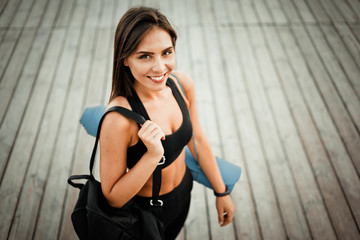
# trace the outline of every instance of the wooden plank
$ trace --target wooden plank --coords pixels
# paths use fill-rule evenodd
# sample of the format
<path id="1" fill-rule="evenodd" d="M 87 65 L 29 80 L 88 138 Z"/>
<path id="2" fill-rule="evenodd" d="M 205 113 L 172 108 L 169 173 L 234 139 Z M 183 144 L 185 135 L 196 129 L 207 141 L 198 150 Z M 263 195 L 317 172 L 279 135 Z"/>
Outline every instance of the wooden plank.
<path id="1" fill-rule="evenodd" d="M 336 7 L 332 1 L 330 1 L 318 0 L 322 6 L 325 11 L 333 22 L 341 22 L 345 21 L 344 17 L 341 15 L 339 11 Z"/>
<path id="2" fill-rule="evenodd" d="M 360 25 L 358 24 L 352 24 L 354 25 L 350 25 L 350 27 L 352 30 L 357 39 L 357 40 L 360 44 Z"/>
<path id="3" fill-rule="evenodd" d="M 49 38 L 49 34 L 48 30 L 36 30 L 36 34 L 34 44 L 30 53 L 29 58 L 24 64 L 25 69 L 19 81 L 20 84 L 23 80 L 29 86 L 17 86 L 14 92 L 15 103 L 9 99 L 11 106 L 8 108 L 12 109 L 9 115 L 5 116 L 4 121 L 5 121 L 0 128 L 0 136 L 4 136 L 3 140 L 6 144 L 0 146 L 2 158 L 7 160 L 10 152 L 12 144 L 14 141 L 21 118 L 24 106 L 26 105 L 26 99 L 31 89 L 31 85 L 34 80 L 37 68 L 37 67 L 45 49 L 46 43 Z M 5 166 L 7 161 L 2 161 L 0 168 L 0 172 L 3 173 Z M 9 79 L 6 81 L 12 81 L 13 85 L 17 82 L 13 80 L 9 74 Z M 19 57 L 25 58 L 20 54 L 19 52 Z M 24 78 L 29 78 L 25 81 Z M 8 86 L 14 88 L 15 86 Z M 10 91 L 12 89 L 7 89 Z M 7 98 L 2 98 L 5 100 Z"/>
<path id="4" fill-rule="evenodd" d="M 204 26 L 204 30 L 206 39 L 211 39 L 211 41 L 207 41 L 205 45 L 209 56 L 208 59 L 209 84 L 212 88 L 212 92 L 217 96 L 213 96 L 217 114 L 219 132 L 224 158 L 236 164 L 240 164 L 242 168 L 242 175 L 240 181 L 235 187 L 231 195 L 236 208 L 234 221 L 237 237 L 241 239 L 260 239 L 259 231 L 256 220 L 256 216 L 248 180 L 244 162 L 241 150 L 239 146 L 241 145 L 239 138 L 236 131 L 234 131 L 236 119 L 234 117 L 233 108 L 230 96 L 230 91 L 231 85 L 227 83 L 229 77 L 226 73 L 224 64 L 222 63 L 222 59 L 227 58 L 224 56 L 225 52 L 224 47 L 219 42 L 218 37 L 219 35 L 214 26 Z M 220 232 L 213 235 L 214 239 L 225 239 L 230 239 L 231 235 L 227 238 Z M 245 208 L 241 206 L 249 206 Z M 218 66 L 216 68 L 212 66 Z"/>
<path id="5" fill-rule="evenodd" d="M 339 35 L 336 31 L 333 26 L 321 26 L 321 29 L 326 39 L 326 41 L 330 47 L 335 58 L 337 58 L 340 66 L 343 70 L 350 82 L 350 84 L 356 93 L 359 98 L 360 96 L 360 70 L 359 68 L 360 62 L 356 63 L 352 57 L 347 50 L 339 36 Z"/>
<path id="6" fill-rule="evenodd" d="M 295 6 L 291 0 L 279 0 L 280 2 L 280 7 L 283 9 L 284 13 L 288 20 L 289 21 L 292 23 L 298 23 L 302 22 L 302 21 L 298 12 Z"/>
<path id="7" fill-rule="evenodd" d="M 16 83 L 13 79 L 17 79 L 18 75 L 19 75 L 25 60 L 33 39 L 36 30 L 30 29 L 32 30 L 25 30 L 21 32 L 19 43 L 19 47 L 16 47 L 14 52 L 11 57 L 10 61 L 4 70 L 1 81 L 0 90 L 1 96 L 7 96 L 2 98 L 6 101 L 0 105 L 0 119 L 2 119 L 4 115 L 4 109 L 7 105 L 7 98 L 9 98 L 7 95 L 11 94 L 13 88 Z M 18 37 L 18 31 L 11 32 L 13 35 L 8 36 L 10 41 L 13 39 Z M 4 93 L 1 92 L 4 91 Z"/>
<path id="8" fill-rule="evenodd" d="M 269 24 L 273 22 L 272 18 L 271 17 L 270 13 L 263 2 L 259 1 L 253 1 L 253 6 L 255 9 L 256 14 L 257 12 L 257 17 L 262 24 Z"/>
<path id="9" fill-rule="evenodd" d="M 227 7 L 226 10 L 229 16 L 229 22 L 234 25 L 241 25 L 245 24 L 244 17 L 244 15 L 242 7 L 239 1 L 235 0 L 230 0 L 225 2 Z"/>
<path id="10" fill-rule="evenodd" d="M 308 4 L 314 17 L 316 18 L 317 22 L 322 24 L 325 23 L 329 23 L 331 22 L 331 18 L 329 17 L 327 13 L 323 7 L 320 2 L 320 0 L 317 0 L 313 1 L 307 1 Z"/>
<path id="11" fill-rule="evenodd" d="M 31 11 L 24 25 L 24 28 L 38 27 L 40 22 L 41 22 L 45 13 L 47 9 L 48 1 L 40 0 L 35 0 L 31 9 Z"/>
<path id="12" fill-rule="evenodd" d="M 228 10 L 226 7 L 226 3 L 225 5 L 224 2 L 214 0 L 216 1 L 211 2 L 211 8 L 208 7 L 206 8 L 208 13 L 213 13 L 213 20 L 212 18 L 208 18 L 209 20 L 210 21 L 222 26 L 228 26 L 230 23 L 229 15 Z M 198 3 L 198 9 L 204 9 L 203 4 L 204 3 Z M 209 24 L 206 20 L 203 24 Z M 207 4 L 208 6 L 210 5 L 208 4 Z"/>
<path id="13" fill-rule="evenodd" d="M 10 136 L 15 136 L 17 131 L 16 127 L 12 128 L 12 123 L 14 119 L 5 118 L 6 113 L 14 90 L 21 74 L 22 69 L 26 60 L 31 47 L 31 46 L 35 32 L 34 30 L 24 30 L 20 38 L 19 47 L 17 47 L 3 76 L 3 78 L 0 84 L 0 93 L 1 97 L 0 106 L 0 119 L 1 123 L 0 134 L 1 143 L 0 148 L 0 158 L 5 160 L 0 162 L 0 176 L 2 176 L 6 167 L 8 156 L 12 146 L 13 139 L 14 138 Z M 19 116 L 14 116 L 17 118 Z"/>
<path id="14" fill-rule="evenodd" d="M 35 5 L 33 4 L 35 0 L 31 0 L 25 1 L 23 0 L 19 6 L 19 7 L 16 12 L 16 14 L 10 25 L 10 27 L 17 27 L 21 28 L 25 25 L 32 8 Z"/>
<path id="15" fill-rule="evenodd" d="M 248 0 L 244 0 L 239 2 L 240 6 L 241 10 L 242 9 L 243 18 L 246 24 L 259 24 L 259 18 L 258 20 L 256 13 L 254 5 L 253 7 L 254 1 Z"/>
<path id="16" fill-rule="evenodd" d="M 111 43 L 104 46 L 104 43 L 110 42 L 113 32 L 108 28 L 103 28 L 98 30 L 96 37 L 97 41 L 93 43 L 96 44 L 94 51 L 94 61 L 91 68 L 88 83 L 88 88 L 84 96 L 84 103 L 85 103 L 80 111 L 81 112 L 87 107 L 103 104 L 104 81 L 106 82 L 106 77 L 111 70 L 105 63 L 109 55 Z M 91 136 L 89 136 L 79 122 L 73 123 L 81 127 L 77 146 L 75 150 L 75 157 L 73 161 L 73 166 L 68 175 L 79 174 L 88 174 L 89 162 L 95 138 Z M 59 238 L 64 240 L 77 239 L 71 222 L 71 214 L 75 205 L 80 190 L 68 186 L 67 195 L 66 195 L 64 211 Z M 101 14 L 104 15 L 106 11 Z"/>
<path id="17" fill-rule="evenodd" d="M 55 24 L 56 27 L 66 27 L 68 26 L 72 16 L 76 2 L 77 1 L 69 0 L 63 0 L 65 1 L 61 1 L 60 10 L 58 14 L 57 20 Z"/>
<path id="18" fill-rule="evenodd" d="M 112 0 L 106 0 L 105 2 L 104 0 L 102 4 L 104 9 L 103 8 L 102 16 L 100 22 L 98 26 L 100 28 L 109 27 L 113 26 L 110 24 L 112 23 L 113 15 L 115 7 L 115 2 Z"/>
<path id="19" fill-rule="evenodd" d="M 6 30 L 2 30 L 2 32 L 4 36 L 0 46 L 0 56 L 1 54 L 0 63 L 0 84 L 3 79 L 3 75 L 11 59 L 16 46 L 19 39 L 20 33 L 21 35 L 21 30 L 15 29 L 10 29 Z"/>
<path id="20" fill-rule="evenodd" d="M 204 186 L 194 182 L 192 193 L 191 204 L 188 217 L 186 221 L 186 239 L 204 239 L 209 238 L 211 231 L 208 220 L 209 216 L 206 202 L 206 190 Z M 197 98 L 196 102 L 199 118 L 200 123 L 203 129 L 207 128 L 204 122 L 206 114 L 206 105 L 202 101 L 209 96 L 210 92 L 204 91 L 200 81 L 203 81 L 204 76 L 201 70 L 206 68 L 205 64 L 204 59 L 201 54 L 205 54 L 203 49 L 199 47 L 196 41 L 193 41 L 195 37 L 199 32 L 199 26 L 189 26 L 188 29 L 189 30 L 188 34 L 192 37 L 192 41 L 188 42 L 191 54 L 188 57 L 192 67 L 190 72 L 188 73 L 194 81 L 195 89 L 195 93 Z"/>
<path id="21" fill-rule="evenodd" d="M 209 79 L 210 77 L 210 70 L 212 66 L 209 62 L 210 56 L 214 56 L 216 49 L 209 51 L 208 43 L 214 41 L 214 38 L 209 38 L 205 35 L 204 26 L 210 26 L 206 23 L 211 22 L 210 18 L 218 25 L 219 23 L 227 25 L 230 21 L 224 17 L 226 14 L 226 4 L 221 7 L 215 4 L 213 7 L 214 9 L 213 15 L 210 9 L 213 3 L 207 1 L 197 5 L 197 9 L 198 15 L 202 17 L 199 21 L 203 23 L 198 30 L 197 35 L 193 35 L 193 40 L 195 43 L 194 47 L 199 50 L 199 54 L 194 54 L 205 61 L 198 70 L 203 73 L 196 78 L 197 83 L 197 87 L 201 87 L 202 92 L 203 91 L 207 93 L 198 95 L 197 101 L 202 103 L 203 113 L 203 128 L 211 145 L 214 154 L 220 156 L 222 155 L 221 151 L 222 147 L 219 137 L 219 128 L 221 123 L 217 121 L 218 109 L 215 103 L 215 99 L 221 97 L 211 86 Z M 221 227 L 218 222 L 218 216 L 213 191 L 207 189 L 206 193 L 207 195 L 208 212 L 209 214 L 210 232 L 212 239 L 235 239 L 236 231 L 235 233 L 233 223 L 225 227 Z M 223 69 L 219 68 L 216 70 L 220 71 Z M 217 43 L 214 48 L 218 47 Z M 212 31 L 216 31 L 214 27 Z M 201 80 L 197 79 L 201 76 Z M 218 58 L 221 55 L 217 55 Z M 199 61 L 200 59 L 195 60 Z"/>
<path id="22" fill-rule="evenodd" d="M 296 181 L 296 185 L 298 190 L 299 198 L 302 202 L 302 207 L 307 218 L 308 226 L 311 230 L 311 236 L 317 239 L 335 239 L 335 235 L 325 208 L 322 202 L 322 197 L 317 187 L 316 179 L 313 175 L 311 167 L 308 162 L 307 156 L 298 133 L 291 113 L 288 104 L 286 97 L 286 92 L 284 92 L 280 82 L 277 73 L 276 67 L 273 62 L 265 41 L 263 37 L 256 37 L 256 34 L 252 39 L 252 47 L 257 57 L 257 61 L 259 65 L 259 69 L 262 74 L 263 87 L 265 88 L 277 127 L 276 128 L 281 139 L 286 157 L 288 160 L 292 170 L 293 176 Z M 306 229 L 306 226 L 301 227 Z"/>
<path id="23" fill-rule="evenodd" d="M 278 1 L 276 0 L 263 0 L 263 3 L 266 7 L 267 5 L 268 11 L 269 11 L 274 23 L 277 24 L 285 24 L 288 22 L 282 9 Z"/>
<path id="24" fill-rule="evenodd" d="M 357 16 L 355 12 L 356 10 L 352 8 L 349 2 L 350 1 L 339 1 L 333 0 L 333 3 L 339 12 L 345 20 L 345 21 L 350 22 L 357 22 L 359 21 L 359 17 Z M 357 7 L 360 7 L 359 1 Z M 327 0 L 326 4 L 328 2 Z"/>
<path id="25" fill-rule="evenodd" d="M 294 29 L 295 32 L 299 38 L 299 42 L 303 47 L 303 53 L 307 59 L 306 63 L 314 78 L 316 82 L 317 87 L 321 93 L 328 108 L 345 143 L 356 168 L 359 173 L 359 156 L 358 152 L 359 146 L 359 136 L 355 126 L 354 125 L 351 118 L 348 113 L 346 108 L 343 103 L 340 96 L 337 94 L 336 89 L 331 82 L 331 80 L 322 64 L 320 60 L 315 53 L 316 51 L 308 40 L 301 33 L 301 29 Z"/>
<path id="26" fill-rule="evenodd" d="M 229 79 L 229 84 L 231 87 L 232 102 L 234 103 L 234 113 L 237 120 L 237 127 L 244 155 L 245 165 L 248 173 L 250 188 L 251 186 L 256 211 L 262 238 L 267 239 L 280 239 L 285 238 L 285 235 L 279 214 L 272 185 L 269 174 L 266 164 L 261 141 L 259 138 L 254 116 L 252 112 L 252 106 L 248 94 L 248 90 L 244 84 L 246 78 L 244 70 L 247 66 L 242 66 L 239 58 L 240 50 L 237 50 L 237 45 L 231 36 L 230 29 L 220 29 L 221 41 L 222 46 L 227 46 L 224 50 L 226 69 Z M 240 30 L 235 27 L 235 33 Z"/>
<path id="27" fill-rule="evenodd" d="M 358 106 L 360 106 L 360 100 L 355 91 L 349 82 L 340 65 L 336 58 L 329 48 L 328 44 L 326 43 L 323 35 L 318 27 L 312 26 L 307 26 L 307 29 L 313 41 L 317 51 L 321 58 L 332 80 L 338 91 L 338 93 L 342 98 L 352 118 L 358 129 L 360 129 L 360 113 L 358 110 Z"/>
<path id="28" fill-rule="evenodd" d="M 3 11 L 0 15 L 0 27 L 7 28 L 5 27 L 9 27 L 13 19 L 16 15 L 16 13 L 21 3 L 21 0 L 14 0 L 12 1 L 8 1 Z"/>
<path id="29" fill-rule="evenodd" d="M 267 28 L 265 32 L 268 43 L 271 43 L 271 51 L 281 79 L 283 79 L 282 83 L 288 96 L 288 100 L 293 112 L 295 120 L 299 129 L 299 132 L 303 140 L 317 180 L 322 193 L 338 237 L 343 238 L 347 238 L 347 237 L 356 239 L 358 232 L 349 208 L 329 160 L 326 150 L 323 145 L 313 119 L 309 112 L 308 107 L 303 98 L 302 94 L 299 90 L 294 75 L 288 66 L 284 56 L 282 52 L 277 50 L 280 48 L 279 44 L 279 40 L 273 29 Z"/>
<path id="30" fill-rule="evenodd" d="M 69 85 L 66 98 L 63 104 L 62 120 L 58 132 L 57 140 L 54 146 L 54 150 L 52 160 L 53 161 L 49 169 L 49 177 L 44 192 L 34 237 L 36 239 L 52 239 L 57 237 L 61 228 L 61 220 L 65 197 L 65 191 L 67 187 L 67 179 L 69 175 L 71 162 L 72 162 L 77 143 L 79 128 L 81 127 L 77 123 L 79 118 L 83 102 L 84 95 L 87 88 L 86 82 L 89 77 L 91 68 L 94 58 L 94 50 L 96 38 L 96 28 L 94 28 L 94 21 L 93 16 L 99 17 L 99 13 L 102 9 L 100 2 L 94 1 L 89 3 L 91 7 L 85 2 L 79 2 L 73 16 L 85 15 L 81 24 L 83 30 L 70 26 L 69 31 L 69 35 L 73 31 L 77 31 L 76 35 L 79 37 L 79 45 L 75 48 L 78 52 L 74 63 L 69 70 Z M 71 21 L 72 25 L 75 18 Z"/>
<path id="31" fill-rule="evenodd" d="M 308 5 L 305 2 L 305 0 L 299 0 L 295 1 L 292 1 L 292 2 L 296 7 L 300 16 L 301 16 L 302 21 L 306 23 L 313 23 L 317 21 L 314 16 Z M 328 18 L 325 19 L 328 21 Z M 323 16 L 322 14 L 321 16 Z"/>
<path id="32" fill-rule="evenodd" d="M 11 192 L 10 196 L 3 203 L 2 208 L 4 212 L 2 219 L 2 223 L 1 236 L 6 236 L 9 230 L 14 211 L 15 211 L 17 202 L 13 198 L 17 199 L 22 186 L 23 178 L 18 176 L 24 176 L 28 163 L 23 159 L 28 159 L 27 152 L 30 156 L 33 140 L 36 134 L 36 129 L 34 129 L 31 121 L 25 123 L 18 133 L 19 126 L 22 121 L 23 112 L 26 106 L 33 87 L 32 86 L 38 74 L 38 70 L 41 63 L 44 52 L 46 48 L 50 33 L 51 32 L 41 30 L 36 32 L 36 35 L 27 60 L 11 101 L 9 107 L 10 110 L 5 117 L 2 126 L 1 124 L 0 134 L 8 145 L 1 145 L 1 151 L 4 156 L 4 159 L 9 159 L 7 168 L 3 178 L 3 183 L 0 190 L 0 195 L 7 195 Z M 19 137 L 14 145 L 15 136 Z M 17 176 L 15 180 L 13 176 Z"/>
<path id="33" fill-rule="evenodd" d="M 334 26 L 335 27 L 337 32 L 342 40 L 349 53 L 352 57 L 353 58 L 353 62 L 360 68 L 360 44 L 357 40 L 356 37 L 352 31 L 348 24 L 339 24 L 335 23 Z"/>
<path id="34" fill-rule="evenodd" d="M 34 153 L 32 148 L 37 140 L 38 136 L 39 127 L 42 121 L 43 113 L 50 91 L 51 86 L 53 82 L 53 76 L 56 69 L 58 57 L 60 53 L 65 33 L 65 30 L 54 30 L 43 62 L 27 108 L 11 155 L 10 162 L 17 161 L 22 165 L 26 159 L 29 163 L 28 169 L 25 174 L 24 179 L 17 177 L 12 180 L 13 185 L 16 178 L 19 183 L 23 185 L 20 194 L 12 224 L 11 231 L 9 234 L 9 239 L 26 239 L 32 236 L 38 209 L 41 201 L 42 186 L 44 185 L 44 175 L 46 175 L 47 163 L 38 161 L 41 159 L 38 153 Z M 48 151 L 48 149 L 42 149 L 42 153 Z M 23 167 L 20 169 L 16 169 L 17 174 Z M 11 203 L 16 205 L 16 202 Z M 45 153 L 45 157 L 48 155 Z M 51 138 L 46 138 L 50 140 Z"/>
<path id="35" fill-rule="evenodd" d="M 344 146 L 341 137 L 336 128 L 332 120 L 333 118 L 338 117 L 339 113 L 332 111 L 332 116 L 330 116 L 326 108 L 326 106 L 314 82 L 307 79 L 311 79 L 310 75 L 303 73 L 308 73 L 305 65 L 298 62 L 293 64 L 293 68 L 297 73 L 299 81 L 304 93 L 305 98 L 306 98 L 314 119 L 317 125 L 321 136 L 329 155 L 336 172 L 352 210 L 352 213 L 357 221 L 359 221 L 360 197 L 360 184 L 357 172 L 347 152 L 346 146 Z M 337 120 L 340 131 L 345 128 L 343 126 L 347 127 L 343 138 L 352 148 L 349 148 L 350 154 L 353 153 L 353 160 L 359 161 L 360 138 L 356 130 L 353 125 L 345 126 L 350 123 L 349 118 L 343 117 L 342 121 Z M 281 34 L 287 46 L 289 54 L 289 58 L 293 61 L 301 56 L 299 52 L 294 52 L 295 46 L 295 42 L 290 35 L 288 31 L 282 31 Z M 328 102 L 328 106 L 332 109 L 333 102 Z M 319 85 L 319 89 L 326 88 L 326 86 Z"/>
<path id="36" fill-rule="evenodd" d="M 347 0 L 346 2 L 348 3 L 350 8 L 355 12 L 357 19 L 360 19 L 360 2 L 356 0 Z"/>
<path id="37" fill-rule="evenodd" d="M 257 122 L 258 128 L 262 138 L 264 151 L 266 155 L 268 169 L 271 173 L 272 179 L 276 193 L 278 202 L 286 230 L 287 237 L 291 239 L 303 238 L 308 239 L 311 237 L 301 204 L 298 198 L 296 186 L 294 182 L 291 170 L 283 150 L 282 144 L 277 132 L 272 112 L 268 103 L 269 102 L 264 91 L 256 63 L 256 58 L 250 50 L 259 48 L 259 40 L 263 37 L 261 33 L 261 29 L 257 27 L 252 27 L 248 29 L 252 40 L 248 40 L 248 36 L 243 28 L 242 31 L 236 31 L 236 36 L 239 52 L 241 52 L 242 65 L 246 65 L 245 71 L 247 82 L 246 82 L 252 102 L 253 109 Z M 250 45 L 249 41 L 253 42 L 253 46 Z M 283 49 L 276 49 L 279 51 L 283 51 Z"/>
<path id="38" fill-rule="evenodd" d="M 9 1 L 7 0 L 4 0 L 0 1 L 0 16 L 1 16 Z"/>

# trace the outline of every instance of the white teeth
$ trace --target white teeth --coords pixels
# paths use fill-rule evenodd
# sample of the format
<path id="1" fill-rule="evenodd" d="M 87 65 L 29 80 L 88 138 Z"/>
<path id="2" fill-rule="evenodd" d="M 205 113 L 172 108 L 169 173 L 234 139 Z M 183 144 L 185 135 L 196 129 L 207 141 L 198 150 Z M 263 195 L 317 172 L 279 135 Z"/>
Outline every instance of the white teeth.
<path id="1" fill-rule="evenodd" d="M 152 79 L 158 81 L 162 79 L 163 77 L 163 75 L 159 77 L 149 77 Z"/>

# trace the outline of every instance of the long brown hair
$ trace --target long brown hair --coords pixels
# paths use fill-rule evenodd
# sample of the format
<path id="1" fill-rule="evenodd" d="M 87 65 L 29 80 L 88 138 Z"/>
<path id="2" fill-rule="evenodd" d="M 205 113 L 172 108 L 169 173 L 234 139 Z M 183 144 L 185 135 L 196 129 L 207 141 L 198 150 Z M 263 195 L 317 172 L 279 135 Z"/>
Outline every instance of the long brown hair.
<path id="1" fill-rule="evenodd" d="M 175 47 L 177 36 L 175 31 L 170 24 L 167 18 L 157 9 L 142 6 L 129 9 L 120 20 L 115 33 L 114 46 L 113 72 L 112 79 L 112 88 L 110 97 L 110 101 L 117 96 L 121 96 L 128 97 L 132 96 L 132 89 L 134 81 L 134 78 L 129 68 L 124 65 L 124 60 L 132 54 L 136 49 L 146 33 L 155 27 L 160 27 L 168 32 L 172 41 L 173 47 Z"/>

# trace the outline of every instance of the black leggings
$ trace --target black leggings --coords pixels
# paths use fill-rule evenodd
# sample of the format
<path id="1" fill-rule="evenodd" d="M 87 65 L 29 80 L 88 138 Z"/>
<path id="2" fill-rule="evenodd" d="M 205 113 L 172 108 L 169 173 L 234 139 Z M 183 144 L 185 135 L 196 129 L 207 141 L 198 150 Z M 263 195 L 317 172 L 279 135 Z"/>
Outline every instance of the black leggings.
<path id="1" fill-rule="evenodd" d="M 193 184 L 193 179 L 190 170 L 187 168 L 184 176 L 180 184 L 170 192 L 166 194 L 159 196 L 159 199 L 163 201 L 162 212 L 162 220 L 164 224 L 165 228 L 165 240 L 172 240 L 176 238 L 184 224 L 189 211 L 191 196 L 191 192 Z M 151 198 L 145 197 L 135 196 L 134 199 L 143 209 L 147 209 L 151 208 L 150 203 Z"/>

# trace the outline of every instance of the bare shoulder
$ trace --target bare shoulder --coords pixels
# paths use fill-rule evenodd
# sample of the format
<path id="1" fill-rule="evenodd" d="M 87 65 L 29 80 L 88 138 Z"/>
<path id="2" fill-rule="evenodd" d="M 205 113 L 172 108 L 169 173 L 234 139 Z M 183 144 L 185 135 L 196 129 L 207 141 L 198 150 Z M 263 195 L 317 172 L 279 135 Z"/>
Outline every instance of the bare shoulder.
<path id="1" fill-rule="evenodd" d="M 191 77 L 186 73 L 182 71 L 174 71 L 171 73 L 177 77 L 183 87 L 185 91 L 186 92 L 191 91 L 194 87 L 194 83 Z"/>
<path id="2" fill-rule="evenodd" d="M 185 92 L 186 96 L 183 96 L 187 99 L 188 103 L 187 102 L 188 108 L 195 100 L 195 94 L 194 83 L 192 79 L 189 75 L 182 71 L 173 71 L 172 74 L 176 76 L 176 77 L 180 82 Z M 177 85 L 179 84 L 177 83 L 179 82 L 175 81 Z"/>
<path id="3" fill-rule="evenodd" d="M 137 130 L 137 124 L 133 121 L 120 114 L 116 112 L 109 112 L 104 119 L 102 125 L 100 138 L 104 137 L 107 138 L 122 138 L 123 142 L 125 140 L 130 145 L 132 133 Z M 116 106 L 120 106 L 132 110 L 126 98 L 120 96 L 115 98 L 108 104 L 107 109 Z"/>

